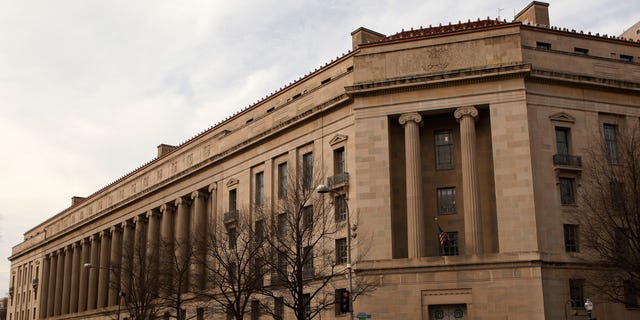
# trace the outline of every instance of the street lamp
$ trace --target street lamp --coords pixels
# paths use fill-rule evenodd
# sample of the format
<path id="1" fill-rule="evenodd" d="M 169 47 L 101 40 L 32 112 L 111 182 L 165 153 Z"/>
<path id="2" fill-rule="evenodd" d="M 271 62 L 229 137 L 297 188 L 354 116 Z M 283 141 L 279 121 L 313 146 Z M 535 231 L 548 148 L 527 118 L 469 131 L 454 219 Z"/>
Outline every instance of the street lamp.
<path id="1" fill-rule="evenodd" d="M 331 193 L 340 197 L 344 200 L 345 205 L 346 209 L 347 231 L 347 265 L 346 265 L 348 273 L 348 286 L 349 294 L 353 296 L 352 283 L 352 276 L 351 243 L 351 231 L 350 212 L 346 197 L 342 194 L 334 191 L 330 189 L 327 185 L 321 184 L 317 186 L 316 191 L 317 193 L 322 194 Z M 351 305 L 349 313 L 350 315 L 350 319 L 353 320 L 353 301 L 350 296 Z"/>
<path id="2" fill-rule="evenodd" d="M 588 315 L 588 319 L 590 320 L 594 319 L 592 317 L 593 303 L 590 298 L 587 298 L 584 304 L 584 306 L 586 310 Z"/>
<path id="3" fill-rule="evenodd" d="M 126 293 L 121 289 L 118 290 L 117 312 L 117 320 L 120 320 L 121 304 L 121 298 L 125 297 Z M 93 268 L 98 269 L 102 269 L 107 270 L 111 272 L 115 272 L 112 268 L 96 266 L 94 266 L 90 263 L 84 263 L 83 267 L 87 269 Z"/>

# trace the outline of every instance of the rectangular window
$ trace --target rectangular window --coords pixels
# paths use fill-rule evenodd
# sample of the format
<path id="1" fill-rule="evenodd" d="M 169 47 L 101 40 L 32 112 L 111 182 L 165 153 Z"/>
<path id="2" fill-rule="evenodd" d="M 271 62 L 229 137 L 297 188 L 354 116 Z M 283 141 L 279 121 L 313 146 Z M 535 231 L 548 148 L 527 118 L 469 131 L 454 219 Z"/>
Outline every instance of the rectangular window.
<path id="1" fill-rule="evenodd" d="M 571 178 L 563 178 L 559 178 L 560 185 L 560 189 L 561 205 L 571 205 L 575 204 L 575 179 Z"/>
<path id="2" fill-rule="evenodd" d="M 259 172 L 255 174 L 255 204 L 258 205 L 262 205 L 264 202 L 264 174 L 263 172 Z"/>
<path id="3" fill-rule="evenodd" d="M 564 224 L 564 233 L 565 251 L 568 252 L 577 252 L 579 251 L 578 242 L 578 225 L 566 224 Z"/>
<path id="4" fill-rule="evenodd" d="M 264 240 L 264 235 L 265 231 L 264 226 L 264 222 L 261 218 L 261 220 L 256 220 L 255 223 L 255 238 L 257 243 L 262 243 Z"/>
<path id="5" fill-rule="evenodd" d="M 313 154 L 314 153 L 311 152 L 304 154 L 302 158 L 302 162 L 303 188 L 306 190 L 311 190 L 312 187 L 313 189 Z"/>
<path id="6" fill-rule="evenodd" d="M 200 307 L 196 309 L 196 315 L 197 313 L 196 319 L 199 320 L 204 320 L 204 308 Z"/>
<path id="7" fill-rule="evenodd" d="M 606 151 L 608 160 L 610 164 L 618 164 L 617 141 L 617 126 L 612 124 L 604 124 L 603 127 Z"/>
<path id="8" fill-rule="evenodd" d="M 252 278 L 255 282 L 255 286 L 258 288 L 262 288 L 264 284 L 264 276 L 265 270 L 264 268 L 265 264 L 265 260 L 262 258 L 257 258 L 254 260 L 253 273 Z"/>
<path id="9" fill-rule="evenodd" d="M 283 298 L 281 297 L 277 297 L 275 298 L 274 299 L 274 319 L 277 320 L 283 320 L 284 318 L 284 305 Z"/>
<path id="10" fill-rule="evenodd" d="M 537 43 L 536 41 L 536 48 L 540 49 L 549 50 L 551 49 L 551 45 L 550 43 L 542 42 L 538 41 Z"/>
<path id="11" fill-rule="evenodd" d="M 304 226 L 307 230 L 307 232 L 312 232 L 314 224 L 314 213 L 313 206 L 307 206 L 303 208 L 303 222 Z"/>
<path id="12" fill-rule="evenodd" d="M 438 214 L 451 214 L 456 213 L 456 189 L 453 187 L 449 187 L 447 188 L 438 188 L 437 192 Z"/>
<path id="13" fill-rule="evenodd" d="M 334 175 L 339 175 L 344 173 L 345 171 L 345 151 L 344 147 L 340 147 L 342 148 L 335 149 L 333 152 L 334 164 Z"/>
<path id="14" fill-rule="evenodd" d="M 555 128 L 556 140 L 557 154 L 562 155 L 569 155 L 569 128 L 557 127 Z"/>
<path id="15" fill-rule="evenodd" d="M 347 263 L 348 253 L 347 243 L 347 239 L 345 238 L 335 239 L 336 260 L 336 264 L 343 264 Z"/>
<path id="16" fill-rule="evenodd" d="M 287 164 L 288 163 L 284 162 L 278 165 L 278 195 L 279 199 L 284 199 L 287 195 Z"/>
<path id="17" fill-rule="evenodd" d="M 314 264 L 313 266 L 314 259 L 313 252 L 313 248 L 312 246 L 308 246 L 304 248 L 303 263 L 303 275 L 306 277 L 312 277 L 314 273 Z"/>
<path id="18" fill-rule="evenodd" d="M 436 131 L 435 134 L 436 160 L 436 169 L 442 170 L 443 169 L 451 169 L 454 167 L 453 152 L 453 147 L 452 130 Z"/>
<path id="19" fill-rule="evenodd" d="M 279 253 L 278 254 L 278 259 L 277 276 L 278 280 L 282 281 L 286 281 L 288 276 L 287 269 L 288 264 L 287 257 L 286 253 L 282 252 L 281 252 Z"/>
<path id="20" fill-rule="evenodd" d="M 448 241 L 446 241 L 442 247 L 444 257 L 445 256 L 455 256 L 459 255 L 458 242 L 458 232 L 447 232 Z"/>
<path id="21" fill-rule="evenodd" d="M 569 288 L 571 304 L 573 308 L 583 308 L 584 298 L 584 285 L 585 279 L 569 279 Z"/>
<path id="22" fill-rule="evenodd" d="M 347 212 L 347 207 L 346 200 L 344 196 L 340 195 L 341 196 L 335 196 L 334 199 L 335 213 L 335 217 L 336 221 L 342 221 L 346 220 Z"/>
<path id="23" fill-rule="evenodd" d="M 229 245 L 229 249 L 233 249 L 236 248 L 237 240 L 237 233 L 236 228 L 229 228 L 228 231 L 228 237 Z"/>
<path id="24" fill-rule="evenodd" d="M 574 53 L 578 54 L 587 55 L 589 51 L 588 49 L 584 48 L 575 47 L 574 49 Z"/>
<path id="25" fill-rule="evenodd" d="M 260 302 L 257 300 L 252 300 L 251 303 L 251 319 L 254 320 L 259 320 L 260 316 Z"/>
<path id="26" fill-rule="evenodd" d="M 303 303 L 304 307 L 305 319 L 309 319 L 311 315 L 311 297 L 309 293 L 303 295 Z"/>
<path id="27" fill-rule="evenodd" d="M 282 239 L 286 239 L 285 238 L 287 234 L 287 218 L 286 214 L 282 213 L 284 214 L 279 214 L 277 217 L 277 232 L 278 238 Z"/>
<path id="28" fill-rule="evenodd" d="M 233 190 L 229 190 L 229 201 L 228 205 L 229 207 L 229 211 L 236 211 L 237 207 L 237 189 L 231 189 Z"/>
<path id="29" fill-rule="evenodd" d="M 630 281 L 624 281 L 623 285 L 624 293 L 624 300 L 626 308 L 640 308 L 640 286 L 638 286 L 638 282 Z"/>

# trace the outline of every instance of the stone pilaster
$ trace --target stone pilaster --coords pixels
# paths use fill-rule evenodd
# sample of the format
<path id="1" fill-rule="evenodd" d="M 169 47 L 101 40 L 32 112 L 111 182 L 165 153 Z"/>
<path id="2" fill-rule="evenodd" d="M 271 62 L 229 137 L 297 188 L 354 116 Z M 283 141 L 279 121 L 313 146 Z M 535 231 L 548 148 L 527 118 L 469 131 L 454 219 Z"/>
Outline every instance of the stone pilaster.
<path id="1" fill-rule="evenodd" d="M 64 247 L 65 255 L 64 263 L 63 280 L 62 298 L 61 313 L 62 315 L 70 313 L 69 312 L 70 299 L 71 289 L 72 265 L 73 251 L 71 246 Z"/>
<path id="2" fill-rule="evenodd" d="M 98 235 L 93 235 L 89 238 L 91 247 L 90 256 L 90 262 L 91 268 L 89 268 L 89 272 L 87 300 L 87 310 L 94 310 L 97 306 L 98 283 L 99 277 L 99 269 L 95 267 L 100 266 L 100 239 Z"/>
<path id="3" fill-rule="evenodd" d="M 78 312 L 87 311 L 88 282 L 89 274 L 89 270 L 83 266 L 86 263 L 90 263 L 90 243 L 87 239 L 83 239 L 79 242 L 81 250 L 80 269 L 79 274 L 78 303 Z"/>
<path id="4" fill-rule="evenodd" d="M 107 304 L 110 306 L 116 305 L 118 300 L 118 293 L 120 284 L 121 274 L 122 248 L 122 230 L 120 226 L 115 226 L 110 228 L 111 236 L 111 241 L 110 264 L 113 271 L 112 276 L 109 287 L 108 302 Z"/>
<path id="5" fill-rule="evenodd" d="M 98 271 L 99 276 L 98 277 L 97 307 L 102 308 L 107 306 L 108 298 L 109 281 L 109 277 L 111 272 L 110 259 L 110 252 L 111 236 L 110 231 L 105 230 L 100 233 L 101 242 L 100 240 L 100 263 Z"/>
<path id="6" fill-rule="evenodd" d="M 74 313 L 78 311 L 79 278 L 82 270 L 82 267 L 80 259 L 81 252 L 81 248 L 77 242 L 71 245 L 72 255 L 72 261 L 70 289 L 69 308 L 69 313 Z"/>
<path id="7" fill-rule="evenodd" d="M 134 244 L 133 265 L 133 276 L 131 281 L 136 281 L 137 277 L 146 273 L 146 268 L 145 264 L 146 260 L 147 237 L 147 221 L 145 216 L 140 216 L 140 215 L 133 218 L 133 222 L 135 226 Z"/>
<path id="8" fill-rule="evenodd" d="M 461 107 L 456 110 L 454 114 L 455 118 L 459 121 L 460 125 L 462 165 L 463 185 L 464 219 L 465 223 L 465 248 L 464 250 L 466 254 L 483 254 L 483 246 L 481 230 L 482 225 L 479 204 L 478 172 L 476 158 L 476 137 L 475 122 L 479 113 L 475 107 Z"/>
<path id="9" fill-rule="evenodd" d="M 400 124 L 404 126 L 405 132 L 406 183 L 407 221 L 408 249 L 408 258 L 420 257 L 424 255 L 425 240 L 424 235 L 424 224 L 422 192 L 422 173 L 420 149 L 420 132 L 419 128 L 422 124 L 422 117 L 417 113 L 408 113 L 400 116 L 399 120 Z"/>
<path id="10" fill-rule="evenodd" d="M 61 314 L 62 300 L 64 281 L 64 269 L 65 253 L 65 249 L 58 249 L 58 256 L 56 270 L 56 281 L 54 303 L 54 316 L 57 316 Z"/>
<path id="11" fill-rule="evenodd" d="M 200 191 L 194 191 L 191 195 L 194 208 L 194 221 L 193 225 L 194 229 L 192 235 L 193 236 L 192 245 L 196 251 L 195 252 L 195 262 L 192 269 L 192 275 L 191 279 L 193 288 L 201 290 L 204 289 L 205 279 L 205 267 L 204 262 L 206 258 L 206 240 L 207 222 L 206 205 L 207 193 Z"/>

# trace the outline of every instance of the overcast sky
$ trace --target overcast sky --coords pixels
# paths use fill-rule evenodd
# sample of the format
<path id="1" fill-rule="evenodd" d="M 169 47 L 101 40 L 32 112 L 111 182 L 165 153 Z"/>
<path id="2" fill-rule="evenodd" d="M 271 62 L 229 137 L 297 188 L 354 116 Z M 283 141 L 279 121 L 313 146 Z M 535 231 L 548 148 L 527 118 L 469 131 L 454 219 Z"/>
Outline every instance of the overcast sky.
<path id="1" fill-rule="evenodd" d="M 23 233 L 70 205 L 72 196 L 86 196 L 154 158 L 158 143 L 179 144 L 277 89 L 349 50 L 351 45 L 350 32 L 361 26 L 386 34 L 392 34 L 406 28 L 500 16 L 508 21 L 531 1 L 521 0 L 449 1 L 417 0 L 229 1 L 194 0 L 172 1 L 95 1 L 87 0 L 65 1 L 0 0 L 0 168 L 0 295 L 7 291 L 10 264 L 7 259 L 13 246 L 21 242 Z M 619 34 L 640 19 L 640 2 L 635 0 L 551 0 L 549 9 L 551 25 L 604 34 Z"/>

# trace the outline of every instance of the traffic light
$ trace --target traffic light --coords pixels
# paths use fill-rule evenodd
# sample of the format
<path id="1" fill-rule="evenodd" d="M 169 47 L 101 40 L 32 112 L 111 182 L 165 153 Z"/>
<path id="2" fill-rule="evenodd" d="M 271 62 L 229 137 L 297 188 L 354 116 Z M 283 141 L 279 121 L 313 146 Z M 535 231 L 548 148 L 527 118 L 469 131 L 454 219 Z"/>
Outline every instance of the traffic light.
<path id="1" fill-rule="evenodd" d="M 339 289 L 339 306 L 340 312 L 345 313 L 347 313 L 351 311 L 351 299 L 350 292 L 346 289 Z"/>

